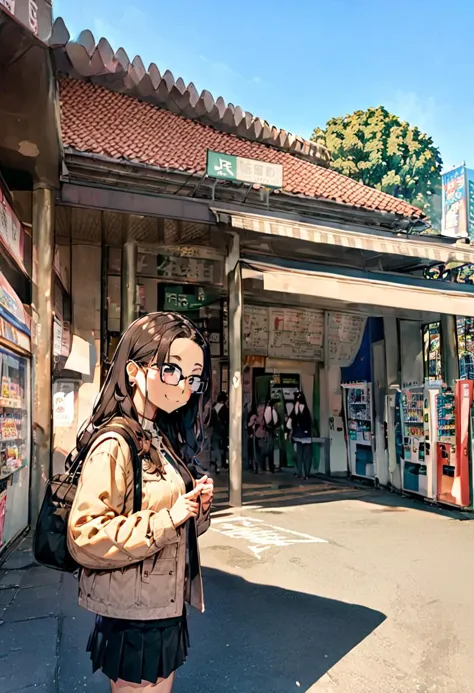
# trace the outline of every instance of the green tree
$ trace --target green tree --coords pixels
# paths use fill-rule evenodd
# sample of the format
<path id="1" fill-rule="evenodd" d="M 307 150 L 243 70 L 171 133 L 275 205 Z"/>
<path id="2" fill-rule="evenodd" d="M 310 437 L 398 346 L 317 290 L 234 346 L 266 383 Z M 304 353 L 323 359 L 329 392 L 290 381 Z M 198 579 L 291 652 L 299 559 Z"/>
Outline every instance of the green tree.
<path id="1" fill-rule="evenodd" d="M 434 146 L 432 138 L 389 112 L 383 106 L 362 111 L 357 111 L 350 115 L 330 119 L 327 123 L 325 129 L 316 128 L 313 132 L 311 139 L 326 146 L 332 155 L 332 166 L 335 170 L 367 185 L 403 199 L 421 209 L 431 218 L 432 224 L 436 228 L 439 222 L 442 160 L 438 149 Z"/>

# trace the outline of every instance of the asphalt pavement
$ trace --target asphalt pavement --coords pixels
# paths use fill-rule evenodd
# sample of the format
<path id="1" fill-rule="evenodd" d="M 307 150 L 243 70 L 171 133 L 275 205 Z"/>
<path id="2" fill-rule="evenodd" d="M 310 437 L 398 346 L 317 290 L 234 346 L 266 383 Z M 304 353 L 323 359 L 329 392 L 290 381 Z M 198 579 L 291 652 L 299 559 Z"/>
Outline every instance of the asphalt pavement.
<path id="1" fill-rule="evenodd" d="M 235 512 L 226 507 L 224 488 L 218 489 L 212 529 L 201 539 L 207 612 L 190 614 L 191 647 L 188 661 L 178 673 L 175 693 L 281 693 L 301 690 L 322 693 L 473 693 L 474 603 L 472 595 L 474 520 L 460 513 L 443 512 L 387 492 L 318 480 L 300 486 L 285 476 L 263 476 L 247 480 L 244 509 Z M 92 676 L 85 646 L 93 617 L 77 607 L 75 579 L 33 565 L 28 537 L 0 568 L 0 693 L 106 693 L 108 686 L 101 674 Z"/>

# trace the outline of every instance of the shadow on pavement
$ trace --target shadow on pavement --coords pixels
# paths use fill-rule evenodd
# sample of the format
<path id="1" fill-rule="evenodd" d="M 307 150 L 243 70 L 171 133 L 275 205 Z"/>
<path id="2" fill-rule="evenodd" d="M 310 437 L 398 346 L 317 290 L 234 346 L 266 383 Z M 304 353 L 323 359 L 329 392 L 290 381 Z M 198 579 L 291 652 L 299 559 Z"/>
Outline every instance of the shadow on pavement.
<path id="1" fill-rule="evenodd" d="M 218 570 L 207 568 L 204 573 L 207 610 L 204 615 L 190 614 L 191 648 L 188 661 L 178 674 L 174 693 L 263 693 L 281 693 L 296 690 L 306 691 L 338 662 L 377 628 L 386 618 L 382 613 L 365 607 L 275 587 L 251 583 L 242 578 Z"/>
<path id="2" fill-rule="evenodd" d="M 382 488 L 376 488 L 365 483 L 343 479 L 330 479 L 323 476 L 315 476 L 307 481 L 299 481 L 294 478 L 290 470 L 284 470 L 274 475 L 266 474 L 254 475 L 244 471 L 243 478 L 243 506 L 257 505 L 262 508 L 270 508 L 274 509 L 312 504 L 319 504 L 339 501 L 358 500 L 378 506 L 373 509 L 373 513 L 392 512 L 403 512 L 410 509 L 434 514 L 455 520 L 468 521 L 474 520 L 474 513 L 464 512 L 455 508 L 449 508 L 432 504 L 420 498 L 408 496 Z M 216 481 L 215 509 L 220 511 L 227 509 L 227 475 L 220 475 Z"/>

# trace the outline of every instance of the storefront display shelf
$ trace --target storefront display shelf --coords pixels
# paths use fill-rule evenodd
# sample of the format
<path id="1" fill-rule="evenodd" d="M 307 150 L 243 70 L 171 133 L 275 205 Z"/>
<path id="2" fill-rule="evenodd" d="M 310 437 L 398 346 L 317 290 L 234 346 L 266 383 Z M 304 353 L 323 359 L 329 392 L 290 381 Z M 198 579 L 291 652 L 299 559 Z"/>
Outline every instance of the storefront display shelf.
<path id="1" fill-rule="evenodd" d="M 21 401 L 2 398 L 0 398 L 0 408 L 7 408 L 11 409 L 24 410 L 23 404 Z"/>
<path id="2" fill-rule="evenodd" d="M 14 474 L 18 472 L 28 465 L 28 462 L 24 462 L 18 467 L 12 470 L 3 472 L 0 473 L 0 481 L 8 478 Z"/>
<path id="3" fill-rule="evenodd" d="M 24 440 L 24 436 L 14 436 L 16 437 L 0 438 L 0 445 L 1 443 L 16 442 L 14 441 Z"/>

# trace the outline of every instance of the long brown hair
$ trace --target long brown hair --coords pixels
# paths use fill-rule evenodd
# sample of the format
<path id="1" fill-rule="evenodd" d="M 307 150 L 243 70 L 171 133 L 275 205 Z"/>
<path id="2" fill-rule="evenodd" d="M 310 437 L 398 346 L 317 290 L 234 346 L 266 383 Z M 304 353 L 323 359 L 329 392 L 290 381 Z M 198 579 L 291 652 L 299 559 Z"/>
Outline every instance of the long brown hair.
<path id="1" fill-rule="evenodd" d="M 104 384 L 96 400 L 91 417 L 84 424 L 78 434 L 76 447 L 78 451 L 88 444 L 93 433 L 116 418 L 124 419 L 141 447 L 146 436 L 139 415 L 133 402 L 133 390 L 126 371 L 127 363 L 131 361 L 142 367 L 154 365 L 161 366 L 166 361 L 172 342 L 179 338 L 188 338 L 200 346 L 203 352 L 203 379 L 209 383 L 204 393 L 193 393 L 186 405 L 169 414 L 158 410 L 154 422 L 159 431 L 166 436 L 176 454 L 189 464 L 201 449 L 203 440 L 202 419 L 202 411 L 211 391 L 211 367 L 209 346 L 195 325 L 186 317 L 178 313 L 158 312 L 149 314 L 133 322 L 123 334 L 115 353 Z"/>

